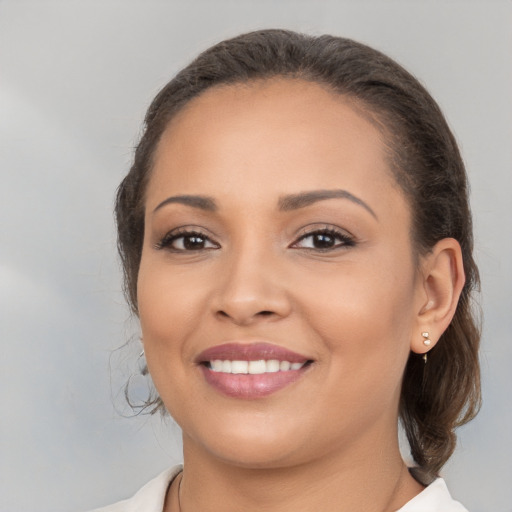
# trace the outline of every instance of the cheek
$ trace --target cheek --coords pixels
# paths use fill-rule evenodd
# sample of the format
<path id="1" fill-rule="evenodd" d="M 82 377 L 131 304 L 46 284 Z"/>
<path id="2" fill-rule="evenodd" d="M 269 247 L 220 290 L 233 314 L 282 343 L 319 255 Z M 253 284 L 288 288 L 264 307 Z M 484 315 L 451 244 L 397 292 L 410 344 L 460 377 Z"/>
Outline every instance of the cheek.
<path id="1" fill-rule="evenodd" d="M 401 272 L 391 271 L 385 260 L 381 260 L 381 264 L 348 266 L 320 279 L 316 276 L 313 283 L 303 280 L 302 297 L 298 302 L 303 304 L 302 316 L 313 330 L 327 347 L 327 357 L 335 362 L 334 367 L 350 373 L 355 380 L 371 381 L 380 376 L 385 380 L 389 377 L 389 386 L 400 379 L 408 356 L 414 317 L 413 305 L 414 291 L 413 273 L 404 265 Z M 307 293 L 315 288 L 315 294 Z"/>
<path id="2" fill-rule="evenodd" d="M 414 285 L 411 272 L 403 264 L 401 270 L 393 271 L 383 262 L 364 265 L 358 264 L 346 264 L 323 274 L 303 274 L 302 279 L 302 298 L 299 302 L 307 303 L 309 308 L 316 312 L 307 316 L 312 320 L 318 319 L 319 324 L 327 324 L 336 325 L 340 334 L 355 335 L 374 329 L 385 335 L 387 330 L 395 326 L 399 330 L 403 328 L 403 324 L 412 308 L 411 300 L 414 296 Z"/>
<path id="3" fill-rule="evenodd" d="M 170 272 L 153 261 L 143 259 L 139 273 L 138 294 L 139 316 L 146 359 L 153 382 L 171 415 L 175 416 L 175 407 L 181 408 L 181 398 L 187 395 L 186 383 L 188 370 L 190 365 L 190 354 L 187 354 L 187 340 L 193 338 L 201 316 L 199 302 L 204 303 L 198 296 L 198 286 L 189 279 L 184 279 L 178 268 Z"/>
<path id="4" fill-rule="evenodd" d="M 140 321 L 145 341 L 152 343 L 163 343 L 167 346 L 173 347 L 172 338 L 186 336 L 188 330 L 192 330 L 198 319 L 198 302 L 205 302 L 200 299 L 201 290 L 199 284 L 190 279 L 190 275 L 183 276 L 179 269 L 174 269 L 167 271 L 157 264 L 149 260 L 145 262 L 143 258 L 139 274 L 137 295 L 138 299 Z"/>
<path id="5" fill-rule="evenodd" d="M 200 316 L 199 299 L 197 285 L 184 277 L 178 268 L 170 272 L 164 266 L 143 257 L 139 274 L 137 295 L 138 299 L 139 315 L 146 360 L 152 380 L 168 411 L 175 420 L 181 420 L 181 411 L 191 409 L 191 404 L 187 401 L 190 391 L 188 387 L 190 363 L 190 357 L 187 357 L 187 339 L 193 338 L 198 326 Z"/>

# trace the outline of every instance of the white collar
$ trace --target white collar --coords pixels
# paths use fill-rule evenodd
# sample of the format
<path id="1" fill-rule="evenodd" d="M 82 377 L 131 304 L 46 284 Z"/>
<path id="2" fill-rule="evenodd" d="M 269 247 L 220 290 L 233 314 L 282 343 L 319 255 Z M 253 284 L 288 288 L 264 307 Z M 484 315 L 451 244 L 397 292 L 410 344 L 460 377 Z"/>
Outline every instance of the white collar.
<path id="1" fill-rule="evenodd" d="M 173 480 L 182 470 L 182 466 L 178 465 L 166 470 L 150 481 L 145 485 L 131 498 L 121 501 L 109 506 L 93 510 L 92 512 L 163 512 L 164 503 L 168 487 Z"/>
<path id="2" fill-rule="evenodd" d="M 468 512 L 459 502 L 452 499 L 445 482 L 442 478 L 437 478 L 420 493 L 412 499 L 396 512 Z"/>

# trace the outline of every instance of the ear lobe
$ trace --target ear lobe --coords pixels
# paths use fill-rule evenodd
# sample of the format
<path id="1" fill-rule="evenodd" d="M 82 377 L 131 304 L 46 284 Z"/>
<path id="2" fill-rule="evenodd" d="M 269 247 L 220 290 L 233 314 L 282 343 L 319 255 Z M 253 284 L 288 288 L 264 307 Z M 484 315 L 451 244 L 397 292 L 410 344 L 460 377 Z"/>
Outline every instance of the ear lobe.
<path id="1" fill-rule="evenodd" d="M 437 342 L 450 323 L 455 313 L 460 295 L 465 282 L 465 275 L 463 266 L 462 253 L 459 243 L 453 237 L 440 240 L 433 248 L 432 251 L 423 258 L 422 265 L 422 279 L 423 291 L 422 295 L 424 300 L 419 309 L 417 317 L 417 323 L 418 335 L 411 340 L 411 351 L 422 354 L 428 352 Z M 429 344 L 422 333 L 428 333 Z"/>

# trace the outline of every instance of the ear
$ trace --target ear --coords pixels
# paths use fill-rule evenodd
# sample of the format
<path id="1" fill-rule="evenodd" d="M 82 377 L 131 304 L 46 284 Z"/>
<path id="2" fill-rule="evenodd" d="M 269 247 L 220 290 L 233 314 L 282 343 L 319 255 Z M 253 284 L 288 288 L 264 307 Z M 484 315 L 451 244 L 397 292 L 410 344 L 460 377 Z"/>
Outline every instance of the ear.
<path id="1" fill-rule="evenodd" d="M 417 333 L 411 341 L 411 351 L 421 354 L 428 352 L 437 342 L 450 323 L 455 313 L 459 298 L 465 282 L 465 275 L 463 266 L 462 253 L 459 243 L 453 237 L 440 240 L 427 255 L 421 261 L 421 279 L 418 298 L 418 308 L 416 322 Z M 428 339 L 423 335 L 428 333 Z M 431 341 L 425 343 L 426 338 Z"/>

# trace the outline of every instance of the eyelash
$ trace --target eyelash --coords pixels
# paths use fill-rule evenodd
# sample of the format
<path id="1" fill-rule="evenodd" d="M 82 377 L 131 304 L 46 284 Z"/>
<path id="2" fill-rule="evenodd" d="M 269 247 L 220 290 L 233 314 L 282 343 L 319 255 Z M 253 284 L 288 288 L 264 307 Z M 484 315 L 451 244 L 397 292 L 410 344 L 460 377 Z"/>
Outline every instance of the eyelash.
<path id="1" fill-rule="evenodd" d="M 210 250 L 213 248 L 219 248 L 219 245 L 211 241 L 209 237 L 199 231 L 190 230 L 184 229 L 178 229 L 167 234 L 157 243 L 156 248 L 159 249 L 167 249 L 173 252 L 179 253 L 188 252 L 199 252 L 199 250 Z M 217 247 L 212 247 L 197 249 L 181 249 L 173 248 L 172 245 L 174 242 L 180 239 L 190 239 L 194 237 L 199 238 L 207 242 L 214 244 Z"/>
<path id="2" fill-rule="evenodd" d="M 199 231 L 182 229 L 166 234 L 156 245 L 156 249 L 167 249 L 175 253 L 194 252 L 198 252 L 202 250 L 209 250 L 219 248 L 220 246 L 203 233 Z M 321 235 L 330 237 L 339 242 L 332 247 L 318 248 L 320 247 L 302 247 L 302 249 L 319 252 L 327 252 L 347 247 L 352 247 L 356 245 L 355 241 L 351 236 L 332 228 L 324 228 L 307 232 L 301 235 L 290 247 L 301 248 L 296 247 L 298 243 L 308 238 Z M 190 239 L 194 237 L 203 240 L 205 244 L 210 243 L 215 247 L 202 247 L 198 249 L 175 248 L 171 245 L 179 239 Z"/>
<path id="3" fill-rule="evenodd" d="M 303 249 L 320 252 L 327 252 L 339 249 L 346 247 L 352 247 L 355 245 L 355 241 L 352 237 L 345 233 L 339 231 L 335 229 L 325 227 L 327 228 L 313 230 L 303 234 L 299 238 L 292 246 L 292 247 L 301 241 L 311 237 L 322 235 L 331 237 L 339 242 L 332 247 L 321 248 L 315 247 L 308 247 Z"/>

